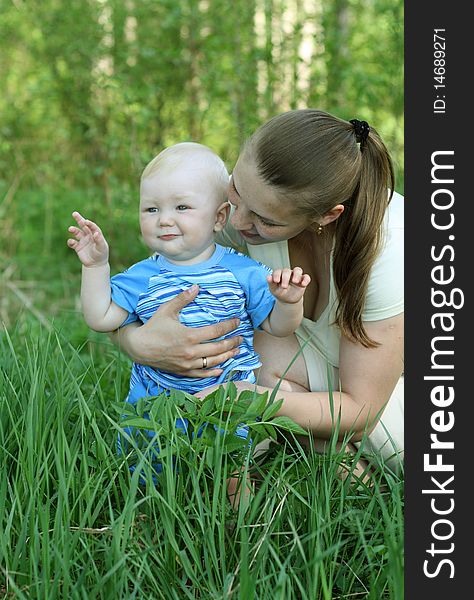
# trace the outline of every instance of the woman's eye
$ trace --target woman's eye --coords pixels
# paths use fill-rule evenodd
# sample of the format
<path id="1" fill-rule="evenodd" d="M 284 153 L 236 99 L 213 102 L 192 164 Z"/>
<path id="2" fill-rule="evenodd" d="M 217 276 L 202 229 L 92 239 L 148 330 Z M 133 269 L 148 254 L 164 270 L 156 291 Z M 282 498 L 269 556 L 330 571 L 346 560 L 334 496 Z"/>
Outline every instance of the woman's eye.
<path id="1" fill-rule="evenodd" d="M 257 217 L 262 224 L 268 227 L 273 227 L 278 226 L 274 223 L 271 223 L 267 221 L 261 217 L 257 215 Z"/>

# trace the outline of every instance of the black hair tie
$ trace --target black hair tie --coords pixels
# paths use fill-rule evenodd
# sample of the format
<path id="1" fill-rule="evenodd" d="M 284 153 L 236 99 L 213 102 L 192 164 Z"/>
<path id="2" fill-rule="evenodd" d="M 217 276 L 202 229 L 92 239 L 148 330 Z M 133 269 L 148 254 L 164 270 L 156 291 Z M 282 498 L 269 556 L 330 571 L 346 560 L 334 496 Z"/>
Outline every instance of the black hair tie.
<path id="1" fill-rule="evenodd" d="M 356 119 L 349 120 L 354 127 L 355 132 L 356 140 L 360 145 L 361 151 L 365 144 L 368 137 L 370 131 L 370 127 L 366 121 L 360 121 Z"/>

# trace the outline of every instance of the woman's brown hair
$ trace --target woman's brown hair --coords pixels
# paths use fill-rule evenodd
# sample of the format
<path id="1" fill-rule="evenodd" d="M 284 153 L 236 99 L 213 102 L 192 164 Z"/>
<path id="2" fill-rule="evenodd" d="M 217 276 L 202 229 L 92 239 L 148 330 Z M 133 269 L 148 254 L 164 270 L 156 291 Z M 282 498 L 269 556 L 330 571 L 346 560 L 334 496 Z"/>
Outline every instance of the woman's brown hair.
<path id="1" fill-rule="evenodd" d="M 246 152 L 250 152 L 256 162 L 257 170 L 263 181 L 275 187 L 282 199 L 293 204 L 299 212 L 306 214 L 311 222 L 315 223 L 338 204 L 343 204 L 346 208 L 336 221 L 333 260 L 333 273 L 339 300 L 336 316 L 336 323 L 344 335 L 366 347 L 374 347 L 378 344 L 369 338 L 362 324 L 362 316 L 367 294 L 370 271 L 380 250 L 383 239 L 383 219 L 394 190 L 394 172 L 389 154 L 382 140 L 372 126 L 366 140 L 359 145 L 353 124 L 319 110 L 306 109 L 286 112 L 271 119 L 256 131 L 246 146 Z"/>

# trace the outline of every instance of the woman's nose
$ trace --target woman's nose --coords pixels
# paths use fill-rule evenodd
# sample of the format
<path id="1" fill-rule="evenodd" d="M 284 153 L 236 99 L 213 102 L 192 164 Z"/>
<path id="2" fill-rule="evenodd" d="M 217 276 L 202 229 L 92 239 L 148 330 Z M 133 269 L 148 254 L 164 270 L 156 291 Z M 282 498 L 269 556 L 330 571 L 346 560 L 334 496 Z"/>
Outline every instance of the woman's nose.
<path id="1" fill-rule="evenodd" d="M 231 219 L 231 223 L 234 228 L 240 230 L 244 230 L 249 229 L 253 227 L 253 223 L 251 221 L 249 212 L 242 207 L 238 207 L 236 206 L 233 212 Z"/>

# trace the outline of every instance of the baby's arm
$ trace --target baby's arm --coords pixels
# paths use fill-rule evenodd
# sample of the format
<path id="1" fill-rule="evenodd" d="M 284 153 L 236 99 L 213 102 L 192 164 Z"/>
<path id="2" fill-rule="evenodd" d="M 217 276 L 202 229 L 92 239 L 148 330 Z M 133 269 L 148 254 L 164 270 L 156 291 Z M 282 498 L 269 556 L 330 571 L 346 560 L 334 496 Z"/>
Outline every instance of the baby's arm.
<path id="1" fill-rule="evenodd" d="M 72 215 L 79 227 L 70 226 L 68 230 L 77 239 L 68 239 L 67 243 L 69 247 L 75 250 L 82 265 L 81 301 L 84 318 L 89 327 L 100 332 L 109 332 L 118 328 L 128 316 L 128 312 L 111 301 L 109 253 L 108 245 L 100 229 L 94 222 L 85 219 L 76 211 Z"/>
<path id="2" fill-rule="evenodd" d="M 268 284 L 271 292 L 276 299 L 275 306 L 267 318 L 261 326 L 264 331 L 278 337 L 284 337 L 289 335 L 295 331 L 300 324 L 303 317 L 303 297 L 307 287 L 311 280 L 310 276 L 303 273 L 302 268 L 296 267 L 293 269 L 288 268 L 282 269 L 276 269 L 272 274 L 267 277 Z"/>

